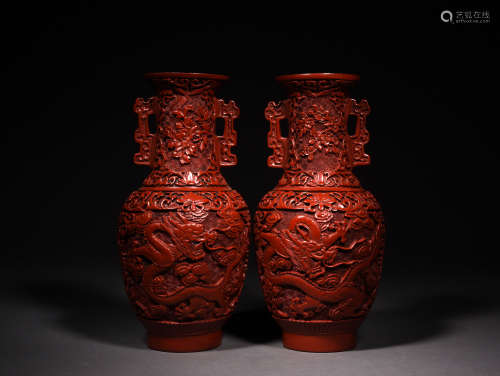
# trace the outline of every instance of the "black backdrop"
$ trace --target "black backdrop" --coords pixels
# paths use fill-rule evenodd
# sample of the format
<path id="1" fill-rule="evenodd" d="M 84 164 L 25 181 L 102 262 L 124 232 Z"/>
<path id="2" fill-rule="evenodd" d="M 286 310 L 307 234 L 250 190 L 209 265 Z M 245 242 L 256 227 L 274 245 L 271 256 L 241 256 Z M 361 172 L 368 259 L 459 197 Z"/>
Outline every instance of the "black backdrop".
<path id="1" fill-rule="evenodd" d="M 194 8 L 169 8 L 169 3 L 140 4 L 15 4 L 3 9 L 2 36 L 3 147 L 2 182 L 4 215 L 3 264 L 12 269 L 22 267 L 43 268 L 48 265 L 79 266 L 89 271 L 89 279 L 95 266 L 118 268 L 118 252 L 115 245 L 116 221 L 122 202 L 144 179 L 148 169 L 131 164 L 137 146 L 132 139 L 137 119 L 131 108 L 135 98 L 154 94 L 151 86 L 141 75 L 153 71 L 187 71 L 228 74 L 232 79 L 219 91 L 219 97 L 236 100 L 242 111 L 237 123 L 239 165 L 222 170 L 230 185 L 239 191 L 254 211 L 259 199 L 276 184 L 282 171 L 267 168 L 266 124 L 263 112 L 268 101 L 284 97 L 274 78 L 277 74 L 311 72 L 333 72 L 360 73 L 362 79 L 353 94 L 357 99 L 367 98 L 373 110 L 367 121 L 372 138 L 366 149 L 372 158 L 372 165 L 355 169 L 363 185 L 374 193 L 384 209 L 388 227 L 385 273 L 461 270 L 495 270 L 497 218 L 498 212 L 497 187 L 492 181 L 498 172 L 497 159 L 499 36 L 497 14 L 490 6 L 491 23 L 482 25 L 447 24 L 440 20 L 441 8 L 374 10 L 337 11 L 305 8 L 292 14 L 248 9 L 249 4 L 204 13 Z M 248 279 L 256 283 L 255 266 L 252 257 Z"/>

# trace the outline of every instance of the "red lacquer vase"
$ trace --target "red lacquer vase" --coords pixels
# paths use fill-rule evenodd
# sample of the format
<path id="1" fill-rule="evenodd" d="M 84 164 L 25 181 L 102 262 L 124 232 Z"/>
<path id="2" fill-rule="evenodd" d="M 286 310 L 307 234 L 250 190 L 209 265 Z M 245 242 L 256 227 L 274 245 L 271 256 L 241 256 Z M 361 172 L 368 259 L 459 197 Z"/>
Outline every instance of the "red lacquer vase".
<path id="1" fill-rule="evenodd" d="M 331 352 L 355 348 L 357 331 L 374 300 L 381 273 L 384 242 L 384 227 L 381 209 L 372 194 L 361 187 L 352 170 L 353 166 L 366 165 L 371 161 L 363 149 L 369 138 L 365 123 L 370 108 L 365 99 L 359 102 L 348 97 L 347 90 L 359 77 L 351 74 L 322 73 L 279 76 L 277 80 L 286 87 L 289 97 L 280 103 L 269 102 L 264 115 L 271 122 L 267 145 L 275 151 L 268 159 L 268 166 L 284 168 L 284 173 L 278 185 L 261 199 L 255 218 L 255 235 L 260 279 L 268 308 L 282 329 L 284 347 L 296 350 L 316 352 Z M 288 137 L 282 137 L 279 122 L 285 118 L 289 125 Z M 349 116 L 356 119 L 356 128 L 352 135 L 348 133 Z"/>
<path id="2" fill-rule="evenodd" d="M 141 147 L 134 157 L 135 164 L 151 166 L 152 170 L 141 187 L 129 196 L 120 215 L 118 240 L 126 292 L 139 318 L 147 329 L 147 339 L 150 349 L 179 352 L 206 350 L 220 345 L 222 335 L 221 328 L 234 308 L 243 286 L 247 264 L 250 216 L 247 206 L 239 194 L 230 188 L 220 172 L 220 166 L 234 166 L 237 158 L 230 150 L 236 143 L 236 133 L 232 124 L 240 111 L 233 101 L 226 103 L 214 96 L 214 89 L 228 77 L 220 75 L 193 73 L 154 73 L 146 75 L 155 85 L 157 95 L 149 99 L 137 99 L 134 109 L 138 116 L 138 126 L 134 137 Z M 215 134 L 216 118 L 224 118 L 225 126 L 223 136 Z M 156 121 L 156 132 L 151 132 L 148 121 L 152 114 Z"/>

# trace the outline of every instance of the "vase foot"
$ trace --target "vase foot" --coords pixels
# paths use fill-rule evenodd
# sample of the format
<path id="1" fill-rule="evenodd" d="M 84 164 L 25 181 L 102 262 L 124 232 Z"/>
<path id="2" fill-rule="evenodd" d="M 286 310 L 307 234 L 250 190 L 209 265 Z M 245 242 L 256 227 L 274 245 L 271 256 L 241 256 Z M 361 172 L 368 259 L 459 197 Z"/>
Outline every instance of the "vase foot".
<path id="1" fill-rule="evenodd" d="M 216 319 L 187 322 L 156 321 L 143 319 L 141 320 L 147 331 L 147 341 L 148 347 L 154 350 L 173 352 L 195 352 L 208 350 L 217 347 L 221 344 L 222 336 L 222 327 L 227 317 Z"/>
<path id="2" fill-rule="evenodd" d="M 221 344 L 222 336 L 222 330 L 198 335 L 177 337 L 172 337 L 157 335 L 154 333 L 148 333 L 147 340 L 148 347 L 154 350 L 172 352 L 195 352 L 208 350 L 217 347 Z"/>
<path id="3" fill-rule="evenodd" d="M 363 317 L 351 319 L 335 321 L 318 320 L 314 321 L 283 319 L 274 317 L 282 329 L 283 335 L 283 345 L 287 348 L 299 351 L 314 352 L 334 352 L 350 350 L 356 346 L 356 337 L 357 331 L 363 320 Z"/>
<path id="4" fill-rule="evenodd" d="M 339 333 L 327 335 L 308 335 L 286 332 L 284 330 L 282 338 L 284 347 L 297 351 L 314 352 L 336 352 L 350 350 L 356 346 L 356 332 L 348 333 Z"/>

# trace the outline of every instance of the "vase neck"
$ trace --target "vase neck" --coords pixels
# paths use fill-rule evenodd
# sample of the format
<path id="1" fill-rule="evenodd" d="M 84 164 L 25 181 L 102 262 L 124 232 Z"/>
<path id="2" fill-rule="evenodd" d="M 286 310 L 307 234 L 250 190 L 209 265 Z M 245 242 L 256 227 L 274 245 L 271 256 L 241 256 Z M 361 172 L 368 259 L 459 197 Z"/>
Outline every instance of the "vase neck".
<path id="1" fill-rule="evenodd" d="M 204 78 L 168 77 L 152 81 L 157 89 L 157 95 L 154 99 L 154 113 L 157 125 L 155 134 L 152 141 L 152 159 L 150 164 L 153 170 L 143 183 L 147 186 L 156 186 L 160 185 L 175 186 L 222 186 L 227 184 L 220 172 L 220 166 L 221 160 L 220 147 L 215 130 L 216 119 L 220 106 L 214 95 L 214 89 L 218 83 L 214 80 Z"/>
<path id="2" fill-rule="evenodd" d="M 350 99 L 347 95 L 344 85 L 335 80 L 294 80 L 286 83 L 289 94 L 288 100 L 284 100 L 289 124 L 288 145 L 288 156 L 285 166 L 285 175 L 280 183 L 294 185 L 298 184 L 318 186 L 359 186 L 359 182 L 352 172 L 353 163 L 352 158 L 352 138 L 348 132 L 347 126 L 350 109 Z"/>

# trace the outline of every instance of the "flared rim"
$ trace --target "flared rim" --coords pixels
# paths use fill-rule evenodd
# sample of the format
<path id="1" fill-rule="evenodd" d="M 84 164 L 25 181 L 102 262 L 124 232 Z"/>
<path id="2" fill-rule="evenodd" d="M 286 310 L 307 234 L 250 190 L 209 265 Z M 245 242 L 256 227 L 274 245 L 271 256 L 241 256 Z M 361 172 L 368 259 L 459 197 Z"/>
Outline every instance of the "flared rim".
<path id="1" fill-rule="evenodd" d="M 203 79 L 220 80 L 218 81 L 228 80 L 229 76 L 218 74 L 202 73 L 180 72 L 153 72 L 151 73 L 147 73 L 143 76 L 147 79 L 153 79 L 176 78 L 190 78 L 197 79 L 195 78 Z"/>
<path id="2" fill-rule="evenodd" d="M 356 74 L 344 73 L 302 73 L 298 74 L 290 74 L 277 76 L 276 80 L 280 82 L 286 81 L 297 80 L 331 80 L 354 81 L 358 81 L 360 78 L 360 76 Z"/>

